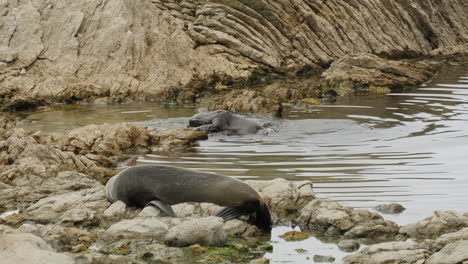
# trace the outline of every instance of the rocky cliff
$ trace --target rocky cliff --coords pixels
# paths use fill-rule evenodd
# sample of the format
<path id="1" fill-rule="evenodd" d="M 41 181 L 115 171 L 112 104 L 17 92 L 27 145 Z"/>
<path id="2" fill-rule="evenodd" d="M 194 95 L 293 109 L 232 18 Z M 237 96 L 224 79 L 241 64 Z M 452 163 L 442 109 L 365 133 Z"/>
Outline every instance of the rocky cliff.
<path id="1" fill-rule="evenodd" d="M 404 58 L 428 55 L 434 49 L 447 48 L 468 42 L 468 2 L 464 0 L 313 0 L 128 0 L 0 0 L 0 100 L 13 108 L 53 101 L 71 101 L 84 99 L 96 102 L 117 102 L 128 99 L 173 98 L 194 89 L 202 89 L 222 81 L 224 85 L 254 83 L 271 73 L 282 75 L 299 75 L 328 67 L 334 60 L 350 53 L 364 52 L 390 58 Z"/>

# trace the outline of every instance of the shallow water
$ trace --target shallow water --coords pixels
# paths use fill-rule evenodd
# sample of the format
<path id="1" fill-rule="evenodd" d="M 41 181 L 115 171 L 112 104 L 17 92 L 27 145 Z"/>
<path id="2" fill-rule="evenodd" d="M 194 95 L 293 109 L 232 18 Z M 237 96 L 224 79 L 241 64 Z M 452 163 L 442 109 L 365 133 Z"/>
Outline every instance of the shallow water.
<path id="1" fill-rule="evenodd" d="M 392 93 L 387 96 L 362 96 L 346 99 L 331 105 L 320 105 L 307 109 L 288 108 L 283 119 L 273 121 L 274 132 L 267 134 L 229 136 L 221 133 L 212 135 L 193 151 L 141 156 L 137 158 L 136 164 L 158 163 L 180 166 L 242 178 L 257 179 L 271 179 L 280 177 L 292 180 L 312 180 L 317 197 L 329 198 L 350 206 L 370 209 L 379 204 L 397 202 L 408 208 L 400 215 L 386 215 L 384 217 L 401 225 L 420 220 L 432 214 L 433 210 L 456 210 L 462 212 L 468 212 L 468 178 L 466 174 L 468 150 L 468 67 L 452 66 L 445 68 L 431 81 L 417 88 L 401 93 Z M 183 127 L 188 123 L 188 118 L 197 111 L 193 108 L 174 108 L 145 103 L 114 106 L 83 106 L 78 109 L 48 108 L 30 115 L 26 118 L 24 126 L 45 132 L 60 131 L 92 123 L 133 121 L 149 125 Z M 339 259 L 347 253 L 340 252 L 334 243 L 327 244 L 311 238 L 298 244 L 284 242 L 277 236 L 287 230 L 282 227 L 274 230 L 272 240 L 278 242 L 269 256 L 273 263 L 293 262 L 298 263 L 305 261 L 312 263 L 313 254 L 332 255 Z M 254 116 L 259 122 L 268 121 L 265 116 Z M 297 248 L 307 249 L 308 253 L 296 253 Z"/>

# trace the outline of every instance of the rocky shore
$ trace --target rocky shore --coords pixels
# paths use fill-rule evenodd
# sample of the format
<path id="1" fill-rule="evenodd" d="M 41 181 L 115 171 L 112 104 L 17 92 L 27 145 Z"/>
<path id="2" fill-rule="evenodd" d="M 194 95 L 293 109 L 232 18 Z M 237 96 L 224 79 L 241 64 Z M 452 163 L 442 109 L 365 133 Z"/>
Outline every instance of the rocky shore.
<path id="1" fill-rule="evenodd" d="M 167 131 L 163 129 L 151 130 L 143 126 L 123 125 L 92 125 L 73 130 L 64 135 L 44 136 L 15 128 L 11 115 L 1 115 L 1 140 L 0 239 L 1 248 L 0 259 L 6 263 L 36 263 L 39 258 L 44 263 L 150 263 L 154 262 L 183 263 L 198 261 L 209 263 L 229 262 L 233 263 L 240 262 L 264 263 L 263 254 L 271 249 L 266 236 L 245 217 L 223 223 L 221 218 L 211 216 L 220 206 L 204 203 L 186 203 L 173 206 L 178 218 L 164 217 L 158 209 L 148 207 L 142 210 L 128 207 L 120 201 L 111 204 L 106 200 L 104 182 L 118 171 L 112 169 L 118 161 L 135 154 L 166 148 L 172 149 L 190 147 L 197 140 L 206 138 L 206 134 L 186 129 Z M 269 181 L 245 181 L 260 193 L 270 208 L 275 225 L 299 225 L 304 232 L 317 232 L 334 239 L 343 251 L 355 251 L 362 243 L 361 250 L 346 257 L 343 263 L 461 263 L 468 259 L 465 248 L 468 238 L 468 212 L 464 215 L 449 211 L 436 211 L 433 216 L 412 224 L 401 226 L 387 220 L 375 211 L 353 209 L 333 201 L 315 198 L 311 181 L 290 182 L 281 178 Z"/>
<path id="2" fill-rule="evenodd" d="M 110 204 L 105 197 L 104 185 L 117 171 L 118 163 L 140 153 L 188 148 L 207 137 L 207 133 L 185 129 L 150 128 L 137 125 L 89 125 L 62 134 L 44 135 L 15 127 L 15 115 L 8 112 L 57 103 L 86 103 L 105 104 L 144 100 L 166 100 L 206 104 L 209 110 L 222 109 L 238 112 L 270 113 L 279 118 L 284 103 L 306 106 L 358 93 L 385 93 L 410 87 L 429 80 L 437 71 L 440 62 L 468 65 L 468 3 L 464 0 L 442 1 L 435 0 L 321 1 L 290 0 L 266 1 L 185 0 L 117 1 L 26 0 L 22 1 L 0 0 L 0 161 L 0 259 L 2 263 L 187 263 L 197 262 L 216 263 L 266 263 L 263 254 L 272 249 L 268 238 L 249 222 L 249 217 L 224 222 L 211 214 L 220 207 L 212 204 L 187 203 L 173 206 L 178 218 L 163 217 L 155 208 L 136 209 L 127 207 L 121 202 Z M 305 232 L 316 232 L 334 239 L 344 251 L 356 252 L 343 259 L 344 263 L 462 263 L 468 262 L 468 214 L 437 210 L 431 217 L 409 225 L 400 226 L 374 211 L 353 209 L 333 201 L 316 198 L 310 181 L 292 182 L 282 179 L 270 181 L 246 181 L 268 201 L 275 225 L 298 225 Z M 325 256 L 317 261 L 334 259 Z"/>

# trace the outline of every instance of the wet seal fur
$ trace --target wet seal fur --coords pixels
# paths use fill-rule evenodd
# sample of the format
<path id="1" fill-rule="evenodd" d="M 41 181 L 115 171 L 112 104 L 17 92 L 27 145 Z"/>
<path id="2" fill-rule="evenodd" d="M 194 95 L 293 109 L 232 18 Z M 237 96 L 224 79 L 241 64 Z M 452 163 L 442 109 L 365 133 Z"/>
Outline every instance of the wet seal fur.
<path id="1" fill-rule="evenodd" d="M 233 114 L 231 112 L 224 110 L 217 110 L 219 111 L 207 112 L 199 113 L 191 117 L 189 121 L 189 127 L 197 127 L 196 130 L 206 131 L 211 132 L 218 132 L 227 130 L 236 134 L 251 134 L 255 133 L 259 130 L 264 129 L 259 124 L 255 122 Z"/>
<path id="2" fill-rule="evenodd" d="M 138 207 L 154 206 L 160 209 L 169 216 L 176 216 L 170 205 L 187 202 L 204 202 L 213 203 L 225 207 L 218 211 L 215 215 L 221 217 L 226 221 L 248 214 L 255 213 L 255 219 L 254 224 L 264 231 L 271 232 L 271 218 L 269 210 L 265 203 L 255 190 L 247 184 L 239 180 L 226 176 L 200 172 L 188 169 L 170 166 L 156 165 L 138 165 L 140 166 L 131 167 L 124 170 L 110 179 L 106 185 L 106 194 L 109 201 L 114 202 L 118 200 L 123 201 L 126 205 Z"/>

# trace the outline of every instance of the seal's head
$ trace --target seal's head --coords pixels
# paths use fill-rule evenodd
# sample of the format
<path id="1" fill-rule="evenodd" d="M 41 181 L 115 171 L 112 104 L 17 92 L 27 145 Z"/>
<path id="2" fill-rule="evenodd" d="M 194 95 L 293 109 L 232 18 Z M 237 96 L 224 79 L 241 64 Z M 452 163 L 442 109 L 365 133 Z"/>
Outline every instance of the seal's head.
<path id="1" fill-rule="evenodd" d="M 232 118 L 232 114 L 229 112 L 225 110 L 216 110 L 218 111 L 208 112 L 204 112 L 196 114 L 190 118 L 189 123 L 189 127 L 197 127 L 210 124 L 217 123 L 215 124 L 227 123 L 228 120 Z"/>
<path id="2" fill-rule="evenodd" d="M 195 115 L 191 117 L 191 118 L 189 121 L 189 127 L 198 127 L 204 125 L 211 124 L 212 120 L 211 115 L 210 117 L 209 113 L 199 113 Z"/>

